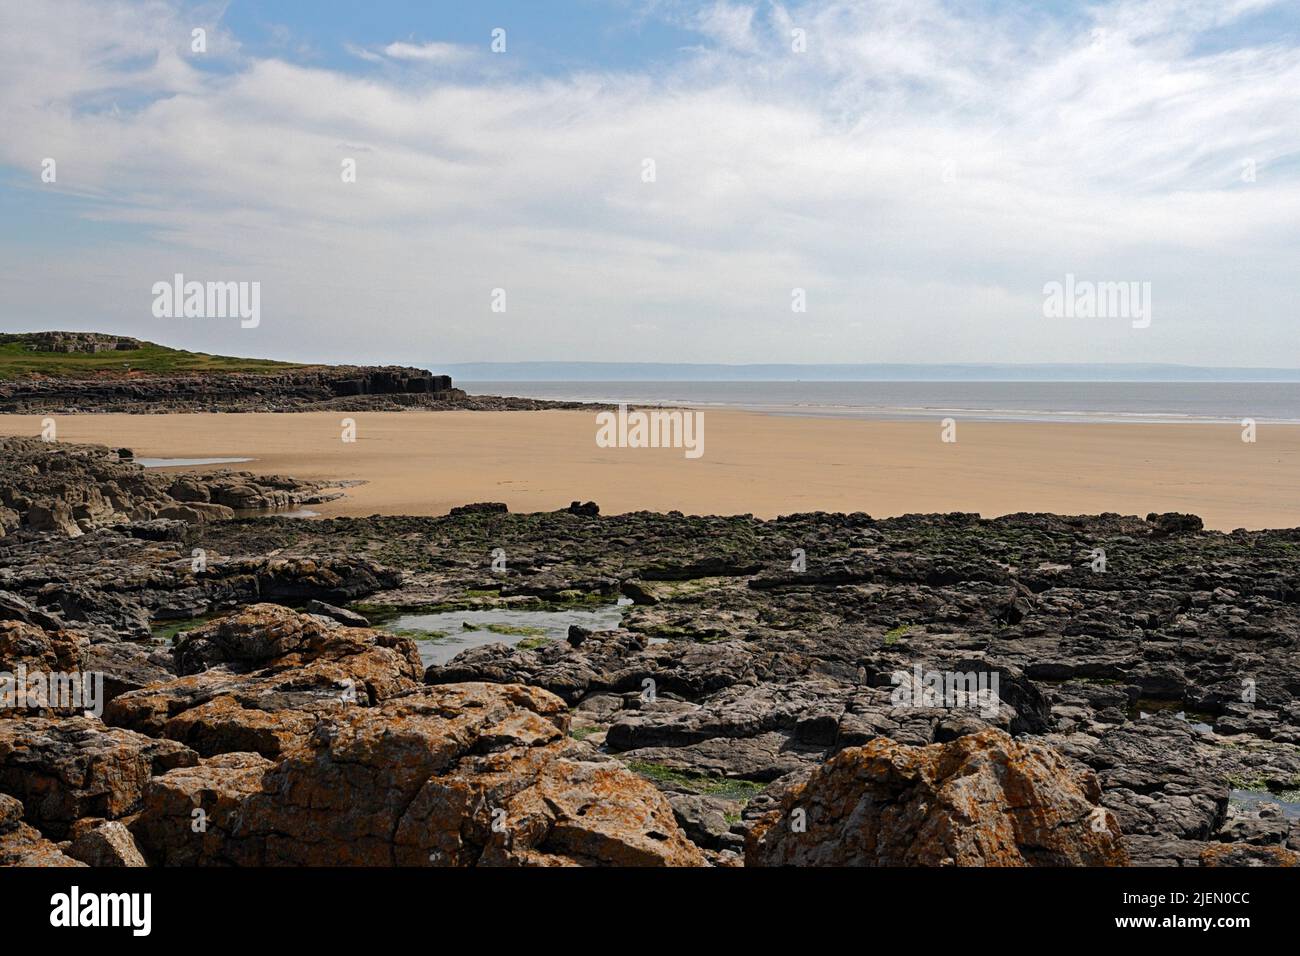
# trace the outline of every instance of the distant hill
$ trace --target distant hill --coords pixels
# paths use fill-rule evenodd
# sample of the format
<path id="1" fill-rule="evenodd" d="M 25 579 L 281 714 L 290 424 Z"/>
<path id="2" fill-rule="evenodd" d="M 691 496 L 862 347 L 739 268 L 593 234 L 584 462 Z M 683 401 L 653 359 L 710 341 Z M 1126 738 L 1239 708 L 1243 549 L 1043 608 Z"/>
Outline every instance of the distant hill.
<path id="1" fill-rule="evenodd" d="M 0 333 L 0 381 L 39 377 L 71 379 L 127 376 L 131 373 L 154 373 L 218 371 L 223 372 L 272 372 L 304 367 L 295 363 L 261 359 L 239 358 L 184 351 L 129 337 L 89 332 L 35 332 L 31 333 Z"/>

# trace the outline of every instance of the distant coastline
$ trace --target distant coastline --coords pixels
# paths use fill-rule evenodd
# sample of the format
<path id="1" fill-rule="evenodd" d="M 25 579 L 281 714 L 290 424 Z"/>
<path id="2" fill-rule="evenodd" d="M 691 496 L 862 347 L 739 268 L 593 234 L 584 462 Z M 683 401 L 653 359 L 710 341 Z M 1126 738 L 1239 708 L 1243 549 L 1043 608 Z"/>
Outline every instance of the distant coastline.
<path id="1" fill-rule="evenodd" d="M 527 362 L 486 362 L 436 363 L 437 368 L 461 382 L 611 382 L 615 381 L 766 382 L 936 382 L 955 381 L 1012 382 L 1300 382 L 1300 368 L 1230 367 L 1127 363 L 938 363 L 934 364 L 894 363 L 799 364 L 795 363 L 738 364 L 557 361 L 531 361 Z"/>
<path id="2" fill-rule="evenodd" d="M 1300 423 L 1300 382 L 1227 382 L 843 381 L 565 381 L 469 381 L 456 379 L 469 394 L 510 395 L 529 400 L 642 405 L 675 405 L 763 412 L 769 414 L 898 421 L 956 419 L 988 422 L 1190 423 L 1211 424 L 1240 423 L 1245 417 L 1261 423 Z"/>

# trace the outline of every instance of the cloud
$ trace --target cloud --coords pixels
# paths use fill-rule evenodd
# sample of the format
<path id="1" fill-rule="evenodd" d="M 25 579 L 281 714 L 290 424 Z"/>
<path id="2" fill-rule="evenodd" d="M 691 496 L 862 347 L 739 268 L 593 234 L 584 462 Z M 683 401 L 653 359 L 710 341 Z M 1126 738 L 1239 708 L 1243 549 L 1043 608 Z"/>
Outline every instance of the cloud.
<path id="1" fill-rule="evenodd" d="M 460 73 L 467 54 L 453 44 L 402 42 L 357 53 L 368 60 L 440 67 L 435 80 L 403 70 L 347 72 L 242 55 L 232 39 L 224 70 L 188 54 L 189 17 L 168 4 L 7 5 L 0 15 L 0 157 L 27 194 L 39 189 L 79 196 L 81 218 L 110 232 L 66 255 L 35 244 L 9 244 L 0 271 L 0 311 L 6 324 L 94 325 L 197 347 L 328 359 L 438 361 L 566 358 L 683 361 L 1148 361 L 1271 364 L 1300 338 L 1292 318 L 1300 200 L 1300 52 L 1293 43 L 1232 43 L 1232 28 L 1268 5 L 1255 2 L 1113 2 L 1071 21 L 1013 13 L 975 17 L 939 0 L 878 0 L 777 5 L 709 4 L 664 13 L 698 30 L 703 44 L 648 69 L 532 76 L 504 56 Z M 149 315 L 151 283 L 179 271 L 197 277 L 262 281 L 263 324 L 255 333 L 197 323 L 163 325 Z M 1041 288 L 1069 272 L 1091 279 L 1153 282 L 1153 326 L 1043 319 Z M 42 156 L 59 158 L 59 184 L 39 184 Z M 791 288 L 807 289 L 808 313 L 790 313 Z M 492 289 L 508 289 L 508 313 L 489 310 Z M 806 53 L 790 49 L 792 28 L 806 31 Z M 344 161 L 355 161 L 355 183 L 339 175 Z M 644 159 L 654 159 L 654 182 L 643 180 Z"/>
<path id="2" fill-rule="evenodd" d="M 713 4 L 695 14 L 689 22 L 698 31 L 730 50 L 750 51 L 758 47 L 753 31 L 755 8 L 749 4 L 727 2 L 723 0 L 717 0 Z"/>
<path id="3" fill-rule="evenodd" d="M 356 53 L 366 59 L 379 60 L 385 57 L 392 60 L 442 64 L 446 65 L 461 64 L 473 58 L 477 53 L 471 48 L 453 43 L 439 42 L 416 43 L 397 41 L 388 44 L 382 48 L 382 56 L 368 50 L 355 50 Z"/>

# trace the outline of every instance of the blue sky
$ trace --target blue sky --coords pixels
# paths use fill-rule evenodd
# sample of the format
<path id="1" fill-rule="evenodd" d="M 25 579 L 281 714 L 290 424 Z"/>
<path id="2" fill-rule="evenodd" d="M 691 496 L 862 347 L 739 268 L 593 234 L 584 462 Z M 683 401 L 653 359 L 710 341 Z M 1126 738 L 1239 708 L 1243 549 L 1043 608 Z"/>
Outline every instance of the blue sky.
<path id="1" fill-rule="evenodd" d="M 431 3 L 425 0 L 367 4 L 232 0 L 221 19 L 252 55 L 281 56 L 336 69 L 364 72 L 364 64 L 348 50 L 353 47 L 378 48 L 395 41 L 436 42 L 486 46 L 493 28 L 503 27 L 524 70 L 557 75 L 573 69 L 633 69 L 672 59 L 682 48 L 700 43 L 701 35 L 655 13 L 647 5 L 613 0 L 569 0 L 561 4 L 524 2 Z"/>
<path id="2" fill-rule="evenodd" d="M 586 360 L 716 362 L 1151 362 L 1274 366 L 1300 348 L 1295 272 L 1300 229 L 1300 4 L 1270 0 L 1110 0 L 1094 4 L 937 0 L 706 0 L 445 3 L 54 0 L 0 10 L 0 328 L 105 329 L 202 350 L 304 359 L 374 361 Z M 201 281 L 260 281 L 265 321 L 255 331 L 215 320 L 160 320 L 151 315 L 151 285 L 178 272 Z M 1099 282 L 1150 282 L 1154 312 L 1149 328 L 1111 317 L 1065 320 L 1044 315 L 1044 286 L 1070 275 Z M 488 50 L 495 27 L 507 30 L 504 55 Z M 206 51 L 189 48 L 193 28 L 208 30 Z M 507 312 L 490 310 L 494 289 L 507 291 Z M 45 158 L 58 164 L 54 183 L 40 178 Z M 793 290 L 803 290 L 807 311 L 791 311 Z"/>

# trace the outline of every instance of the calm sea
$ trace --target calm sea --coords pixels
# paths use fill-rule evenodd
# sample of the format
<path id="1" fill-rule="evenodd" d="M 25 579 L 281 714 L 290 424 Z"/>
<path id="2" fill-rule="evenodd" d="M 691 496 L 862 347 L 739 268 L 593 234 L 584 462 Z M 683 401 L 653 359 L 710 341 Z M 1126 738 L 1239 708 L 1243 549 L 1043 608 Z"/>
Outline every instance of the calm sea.
<path id="1" fill-rule="evenodd" d="M 635 381 L 609 382 L 549 382 L 459 381 L 455 384 L 473 394 L 601 402 L 728 407 L 782 414 L 900 420 L 956 415 L 969 420 L 1117 422 L 1239 422 L 1245 417 L 1260 422 L 1300 423 L 1300 383 L 1058 382 L 923 382 L 873 381 L 675 382 Z"/>

